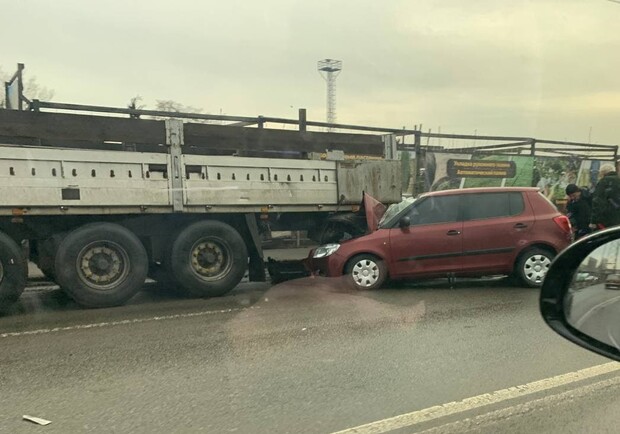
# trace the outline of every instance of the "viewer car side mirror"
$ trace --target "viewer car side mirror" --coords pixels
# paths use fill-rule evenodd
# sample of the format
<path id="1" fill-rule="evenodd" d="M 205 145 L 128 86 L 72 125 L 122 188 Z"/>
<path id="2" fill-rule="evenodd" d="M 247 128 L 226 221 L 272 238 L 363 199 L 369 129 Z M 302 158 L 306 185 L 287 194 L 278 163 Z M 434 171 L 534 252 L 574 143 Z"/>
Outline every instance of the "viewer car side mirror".
<path id="1" fill-rule="evenodd" d="M 560 253 L 550 266 L 541 289 L 540 302 L 541 313 L 546 323 L 559 334 L 574 343 L 601 355 L 620 361 L 620 227 L 597 232 L 581 239 Z"/>
<path id="2" fill-rule="evenodd" d="M 410 226 L 411 222 L 410 217 L 406 216 L 403 216 L 399 221 L 399 227 L 402 228 L 406 228 Z"/>

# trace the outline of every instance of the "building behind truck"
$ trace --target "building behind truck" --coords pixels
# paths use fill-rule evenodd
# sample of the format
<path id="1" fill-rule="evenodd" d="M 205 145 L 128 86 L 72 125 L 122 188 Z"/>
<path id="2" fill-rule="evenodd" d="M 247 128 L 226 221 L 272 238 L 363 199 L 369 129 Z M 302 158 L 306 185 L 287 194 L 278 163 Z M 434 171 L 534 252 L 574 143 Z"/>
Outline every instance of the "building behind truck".
<path id="1" fill-rule="evenodd" d="M 34 261 L 44 274 L 84 307 L 120 306 L 140 290 L 147 276 L 197 297 L 221 296 L 235 287 L 249 269 L 250 281 L 266 280 L 260 236 L 267 230 L 305 230 L 319 242 L 328 228 L 364 232 L 359 205 L 365 192 L 387 205 L 401 200 L 400 163 L 392 158 L 397 154 L 394 135 L 308 131 L 304 111 L 300 111 L 297 131 L 265 128 L 269 118 L 259 118 L 157 112 L 153 111 L 40 102 L 36 100 L 28 103 L 29 110 L 0 109 L 0 309 L 17 300 L 26 285 L 26 260 Z M 228 124 L 200 123 L 211 118 Z"/>

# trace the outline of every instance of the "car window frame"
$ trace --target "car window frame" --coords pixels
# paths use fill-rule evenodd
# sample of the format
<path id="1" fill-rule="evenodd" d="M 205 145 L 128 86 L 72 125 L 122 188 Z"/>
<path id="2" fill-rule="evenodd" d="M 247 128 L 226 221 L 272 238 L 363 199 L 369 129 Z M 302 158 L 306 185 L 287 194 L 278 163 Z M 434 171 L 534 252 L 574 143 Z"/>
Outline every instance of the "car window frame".
<path id="1" fill-rule="evenodd" d="M 494 216 L 486 217 L 472 218 L 468 215 L 470 210 L 476 207 L 471 206 L 467 207 L 461 206 L 462 215 L 463 221 L 467 222 L 472 221 L 480 221 L 487 220 L 508 218 L 517 217 L 523 214 L 526 210 L 525 199 L 522 191 L 509 191 L 507 192 L 483 192 L 471 193 L 471 196 L 482 195 L 505 195 L 507 200 L 509 214 L 507 215 Z M 510 200 L 509 195 L 519 195 L 521 198 L 521 210 L 517 213 L 512 214 L 512 209 Z"/>
<path id="2" fill-rule="evenodd" d="M 430 195 L 422 197 L 414 202 L 392 218 L 388 223 L 387 221 L 383 228 L 390 229 L 399 228 L 399 223 L 401 218 L 409 213 L 414 206 L 419 206 L 427 200 L 432 198 L 457 197 L 458 201 L 459 201 L 456 221 L 452 222 L 445 222 L 429 223 L 421 225 L 411 225 L 408 227 L 426 226 L 442 224 L 463 222 L 463 193 L 454 193 L 456 194 L 438 195 Z"/>

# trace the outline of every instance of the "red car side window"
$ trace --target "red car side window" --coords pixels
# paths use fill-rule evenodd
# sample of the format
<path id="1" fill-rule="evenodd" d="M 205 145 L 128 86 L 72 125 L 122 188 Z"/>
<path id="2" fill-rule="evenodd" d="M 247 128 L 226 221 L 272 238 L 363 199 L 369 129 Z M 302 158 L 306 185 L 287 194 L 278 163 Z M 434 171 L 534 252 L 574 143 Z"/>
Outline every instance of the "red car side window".
<path id="1" fill-rule="evenodd" d="M 408 215 L 411 220 L 411 225 L 420 225 L 441 223 L 454 222 L 458 221 L 459 217 L 459 207 L 460 197 L 455 194 L 450 196 L 434 196 L 428 197 L 412 208 Z"/>

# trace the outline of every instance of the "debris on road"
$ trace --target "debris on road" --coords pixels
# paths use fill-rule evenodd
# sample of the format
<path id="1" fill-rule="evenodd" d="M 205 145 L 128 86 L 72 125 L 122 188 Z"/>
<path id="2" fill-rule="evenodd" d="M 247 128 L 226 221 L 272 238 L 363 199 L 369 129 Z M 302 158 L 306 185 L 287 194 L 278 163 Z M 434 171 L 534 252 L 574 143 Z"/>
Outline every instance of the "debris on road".
<path id="1" fill-rule="evenodd" d="M 51 424 L 51 421 L 44 419 L 27 415 L 23 415 L 23 420 L 35 423 L 36 424 L 44 426 Z"/>
<path id="2" fill-rule="evenodd" d="M 269 256 L 267 263 L 267 269 L 273 285 L 295 279 L 306 277 L 310 275 L 309 271 L 306 268 L 302 259 L 296 260 L 275 260 Z"/>

